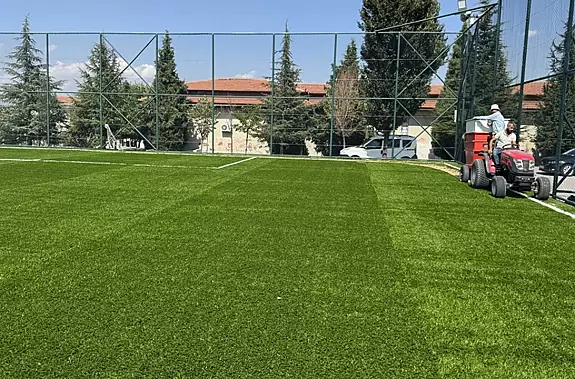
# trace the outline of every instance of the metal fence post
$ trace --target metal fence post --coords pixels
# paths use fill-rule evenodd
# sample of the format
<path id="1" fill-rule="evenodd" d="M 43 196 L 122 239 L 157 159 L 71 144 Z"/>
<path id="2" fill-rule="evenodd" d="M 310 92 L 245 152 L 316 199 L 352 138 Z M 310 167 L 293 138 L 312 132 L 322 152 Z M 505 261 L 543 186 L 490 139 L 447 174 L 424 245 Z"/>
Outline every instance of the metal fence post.
<path id="1" fill-rule="evenodd" d="M 103 88 L 103 79 L 102 75 L 103 73 L 102 69 L 103 61 L 103 56 L 102 58 L 104 43 L 104 37 L 102 33 L 99 34 L 100 39 L 99 60 L 99 106 L 100 142 L 100 148 L 104 147 L 103 146 L 103 92 L 102 94 Z"/>
<path id="2" fill-rule="evenodd" d="M 46 119 L 47 137 L 47 141 L 46 145 L 49 146 L 50 144 L 50 65 L 49 33 L 46 33 L 46 47 L 45 45 L 46 51 Z"/>
<path id="3" fill-rule="evenodd" d="M 517 140 L 520 141 L 521 126 L 523 110 L 524 92 L 526 69 L 527 56 L 528 52 L 529 34 L 530 22 L 531 16 L 532 0 L 527 0 L 526 19 L 524 34 L 523 50 L 522 61 L 521 74 L 519 94 L 519 98 L 518 113 L 516 130 Z"/>
<path id="4" fill-rule="evenodd" d="M 394 94 L 394 114 L 393 123 L 392 142 L 391 159 L 395 159 L 394 154 L 395 140 L 395 136 L 397 124 L 397 120 L 398 90 L 399 75 L 398 74 L 400 66 L 400 50 L 402 35 L 399 31 L 397 34 L 397 40 L 396 63 L 395 85 Z M 382 146 L 382 151 L 387 147 Z M 384 140 L 382 143 L 385 143 L 385 137 Z"/>
<path id="5" fill-rule="evenodd" d="M 498 0 L 497 11 L 497 24 L 496 35 L 495 48 L 494 71 L 495 75 L 494 78 L 494 91 L 496 90 L 498 85 L 496 72 L 497 73 L 499 65 L 499 45 L 501 28 L 502 10 L 503 0 Z"/>
<path id="6" fill-rule="evenodd" d="M 212 154 L 216 153 L 215 152 L 215 35 L 213 32 L 211 35 L 211 45 L 212 65 L 211 69 L 212 73 Z"/>
<path id="7" fill-rule="evenodd" d="M 574 10 L 575 0 L 570 0 L 567 30 L 565 41 L 562 72 L 562 78 L 561 101 L 559 116 L 559 121 L 556 140 L 555 163 L 553 190 L 552 198 L 557 198 L 558 180 L 562 142 L 563 132 L 566 115 L 567 97 L 567 92 L 569 73 L 571 58 L 573 26 Z"/>
<path id="8" fill-rule="evenodd" d="M 159 151 L 160 148 L 160 143 L 159 138 L 160 140 L 159 121 L 159 72 L 158 68 L 159 60 L 159 35 L 160 34 L 156 33 L 155 38 L 155 53 L 156 61 L 155 84 L 155 126 L 156 142 L 156 146 Z"/>
<path id="9" fill-rule="evenodd" d="M 333 153 L 334 134 L 335 114 L 335 97 L 336 75 L 337 55 L 337 51 L 338 35 L 336 32 L 334 35 L 333 67 L 332 70 L 331 93 L 332 97 L 331 102 L 330 130 L 329 149 L 329 156 L 332 157 Z"/>
<path id="10" fill-rule="evenodd" d="M 274 32 L 272 35 L 272 53 L 271 82 L 272 80 L 271 87 L 271 107 L 270 124 L 268 128 L 269 136 L 269 150 L 270 148 L 269 154 L 273 156 L 273 134 L 274 116 L 275 108 L 274 110 L 275 101 L 274 97 L 275 93 L 275 64 L 276 42 L 276 35 Z"/>

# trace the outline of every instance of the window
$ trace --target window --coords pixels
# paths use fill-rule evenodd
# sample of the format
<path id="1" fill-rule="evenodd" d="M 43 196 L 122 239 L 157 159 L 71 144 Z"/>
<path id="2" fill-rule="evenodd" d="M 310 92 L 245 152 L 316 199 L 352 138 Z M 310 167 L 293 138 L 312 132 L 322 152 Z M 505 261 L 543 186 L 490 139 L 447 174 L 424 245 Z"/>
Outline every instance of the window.
<path id="1" fill-rule="evenodd" d="M 380 139 L 376 139 L 367 143 L 365 146 L 366 149 L 381 149 L 382 144 L 382 140 Z"/>
<path id="2" fill-rule="evenodd" d="M 401 139 L 397 137 L 396 135 L 395 140 L 393 136 L 390 136 L 387 142 L 387 147 L 391 149 L 393 144 L 393 148 L 396 149 L 401 147 Z"/>
<path id="3" fill-rule="evenodd" d="M 415 148 L 415 139 L 413 138 L 409 139 L 405 139 L 403 142 L 403 146 L 406 148 Z"/>

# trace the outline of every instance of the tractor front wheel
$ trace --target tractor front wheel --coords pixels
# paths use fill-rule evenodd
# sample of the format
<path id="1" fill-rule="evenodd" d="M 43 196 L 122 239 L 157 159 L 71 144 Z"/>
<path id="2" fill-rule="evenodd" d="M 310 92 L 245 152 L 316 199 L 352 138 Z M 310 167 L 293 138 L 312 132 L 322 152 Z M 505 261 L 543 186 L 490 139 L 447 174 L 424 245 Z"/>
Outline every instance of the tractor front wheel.
<path id="1" fill-rule="evenodd" d="M 501 176 L 495 176 L 491 182 L 491 191 L 493 196 L 497 198 L 503 198 L 506 196 L 507 188 L 507 182 L 505 178 Z"/>
<path id="2" fill-rule="evenodd" d="M 548 177 L 537 177 L 536 181 L 533 184 L 533 188 L 532 188 L 534 195 L 536 199 L 545 201 L 549 198 L 551 190 L 551 183 Z"/>

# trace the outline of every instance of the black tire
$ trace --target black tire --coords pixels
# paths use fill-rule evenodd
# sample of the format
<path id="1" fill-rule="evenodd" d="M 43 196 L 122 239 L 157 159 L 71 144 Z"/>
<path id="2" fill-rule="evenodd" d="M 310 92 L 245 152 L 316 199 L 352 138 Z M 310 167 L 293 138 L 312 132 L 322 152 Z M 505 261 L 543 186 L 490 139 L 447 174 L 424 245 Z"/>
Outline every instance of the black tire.
<path id="1" fill-rule="evenodd" d="M 480 159 L 476 159 L 473 163 L 470 172 L 470 185 L 474 188 L 487 188 L 490 182 L 486 172 L 484 161 Z"/>
<path id="2" fill-rule="evenodd" d="M 551 183 L 548 177 L 538 177 L 534 183 L 532 190 L 533 190 L 534 196 L 536 199 L 544 201 L 548 199 L 550 195 L 551 189 Z"/>
<path id="3" fill-rule="evenodd" d="M 499 198 L 503 198 L 506 196 L 507 188 L 507 183 L 505 178 L 501 176 L 495 176 L 491 182 L 491 192 L 494 197 Z"/>
<path id="4" fill-rule="evenodd" d="M 570 175 L 574 175 L 575 173 L 575 172 L 570 172 L 572 168 L 572 165 L 568 164 L 565 164 L 560 168 L 562 175 L 567 176 L 568 173 L 570 173 Z"/>
<path id="5" fill-rule="evenodd" d="M 465 163 L 463 166 L 461 166 L 459 174 L 459 180 L 462 182 L 468 182 L 470 179 L 470 172 L 469 165 L 468 167 Z"/>

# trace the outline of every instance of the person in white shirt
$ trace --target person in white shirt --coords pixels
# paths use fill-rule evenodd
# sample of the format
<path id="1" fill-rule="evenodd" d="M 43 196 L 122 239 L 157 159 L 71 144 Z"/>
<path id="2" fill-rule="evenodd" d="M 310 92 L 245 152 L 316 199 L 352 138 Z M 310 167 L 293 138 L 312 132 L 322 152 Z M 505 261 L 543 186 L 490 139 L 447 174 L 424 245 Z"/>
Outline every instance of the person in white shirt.
<path id="1" fill-rule="evenodd" d="M 489 153 L 493 155 L 494 162 L 497 166 L 500 162 L 501 154 L 504 146 L 518 147 L 517 138 L 516 134 L 514 132 L 515 128 L 515 124 L 513 122 L 509 122 L 506 129 L 499 132 L 490 140 L 489 145 Z M 493 147 L 494 141 L 496 144 L 494 149 Z"/>
<path id="2" fill-rule="evenodd" d="M 496 134 L 503 131 L 505 128 L 505 121 L 503 116 L 498 105 L 497 104 L 493 104 L 490 109 L 492 114 L 488 116 L 478 116 L 474 119 L 483 120 L 488 120 L 488 125 L 491 126 L 493 134 Z"/>

